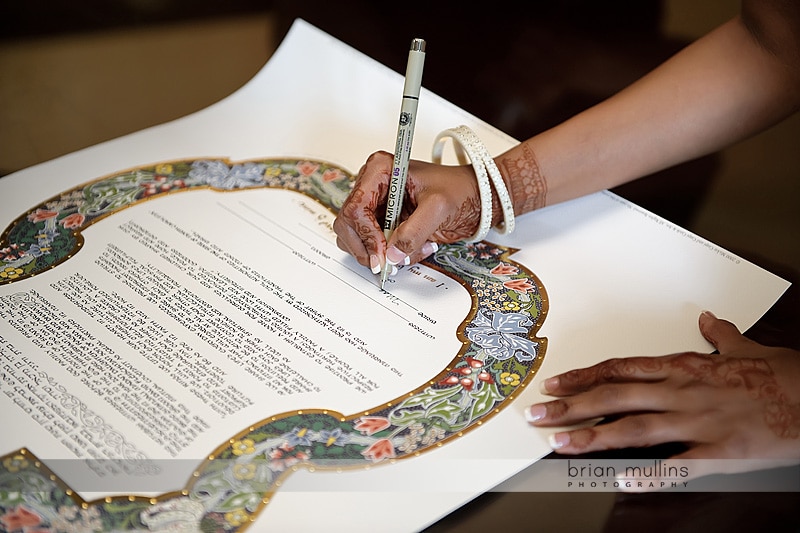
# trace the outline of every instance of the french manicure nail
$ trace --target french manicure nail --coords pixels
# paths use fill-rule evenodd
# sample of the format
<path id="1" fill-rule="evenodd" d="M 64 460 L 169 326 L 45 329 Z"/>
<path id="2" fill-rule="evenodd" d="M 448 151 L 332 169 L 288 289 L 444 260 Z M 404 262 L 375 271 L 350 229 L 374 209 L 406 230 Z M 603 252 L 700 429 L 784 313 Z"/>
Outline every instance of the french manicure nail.
<path id="1" fill-rule="evenodd" d="M 420 251 L 423 257 L 426 257 L 436 252 L 439 248 L 437 243 L 428 241 L 422 247 Z"/>
<path id="2" fill-rule="evenodd" d="M 381 268 L 379 259 L 376 255 L 372 254 L 374 255 L 370 255 L 370 268 L 372 273 L 374 274 L 378 274 L 381 272 Z"/>
<path id="3" fill-rule="evenodd" d="M 532 423 L 542 419 L 546 414 L 546 407 L 542 404 L 534 404 L 524 411 L 525 419 L 530 423 Z"/>
<path id="4" fill-rule="evenodd" d="M 392 265 L 397 265 L 401 263 L 405 265 L 410 264 L 410 259 L 405 253 L 400 250 L 395 246 L 392 246 L 387 249 L 386 256 L 386 261 Z"/>
<path id="5" fill-rule="evenodd" d="M 556 450 L 561 448 L 567 445 L 570 441 L 569 434 L 564 432 L 565 433 L 556 433 L 548 435 L 548 442 L 552 449 Z"/>
<path id="6" fill-rule="evenodd" d="M 559 377 L 551 377 L 540 382 L 540 392 L 545 393 L 549 393 L 553 391 L 558 387 L 559 381 Z"/>

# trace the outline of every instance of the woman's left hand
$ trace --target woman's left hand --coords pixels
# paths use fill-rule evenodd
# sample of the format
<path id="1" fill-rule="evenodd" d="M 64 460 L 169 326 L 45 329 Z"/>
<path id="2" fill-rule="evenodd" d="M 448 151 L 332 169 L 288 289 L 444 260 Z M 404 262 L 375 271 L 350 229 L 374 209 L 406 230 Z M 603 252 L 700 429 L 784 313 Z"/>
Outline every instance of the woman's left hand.
<path id="1" fill-rule="evenodd" d="M 579 454 L 602 450 L 652 446 L 672 442 L 682 442 L 689 448 L 672 459 L 751 459 L 756 461 L 739 461 L 739 471 L 752 470 L 760 461 L 787 460 L 800 462 L 800 352 L 786 348 L 766 347 L 743 336 L 733 324 L 705 312 L 699 318 L 700 331 L 718 350 L 719 354 L 681 353 L 656 357 L 636 357 L 607 360 L 591 367 L 571 371 L 545 380 L 542 385 L 542 391 L 559 399 L 532 405 L 526 413 L 529 423 L 539 427 L 571 426 L 605 417 L 615 417 L 606 423 L 550 434 L 550 444 L 559 454 Z"/>

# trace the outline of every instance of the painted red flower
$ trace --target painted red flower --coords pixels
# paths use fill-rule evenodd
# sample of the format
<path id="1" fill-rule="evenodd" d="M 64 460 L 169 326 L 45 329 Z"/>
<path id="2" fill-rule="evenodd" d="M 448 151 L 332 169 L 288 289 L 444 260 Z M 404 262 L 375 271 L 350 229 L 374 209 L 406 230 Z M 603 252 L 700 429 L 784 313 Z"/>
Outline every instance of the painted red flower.
<path id="1" fill-rule="evenodd" d="M 141 184 L 141 186 L 144 190 L 143 191 L 143 196 L 146 197 L 154 195 L 158 192 L 155 186 L 151 183 L 147 183 L 145 184 Z"/>
<path id="2" fill-rule="evenodd" d="M 268 454 L 270 461 L 269 467 L 274 471 L 280 472 L 309 459 L 310 455 L 304 451 L 300 450 L 295 451 L 295 448 L 284 441 L 282 445 L 275 449 L 271 450 Z"/>
<path id="3" fill-rule="evenodd" d="M 60 222 L 64 228 L 69 229 L 73 229 L 78 228 L 82 226 L 85 220 L 85 215 L 78 213 L 73 213 L 62 219 Z"/>
<path id="4" fill-rule="evenodd" d="M 495 268 L 491 269 L 490 273 L 497 276 L 504 275 L 513 275 L 518 273 L 519 269 L 515 266 L 500 262 Z"/>
<path id="5" fill-rule="evenodd" d="M 478 376 L 479 380 L 490 384 L 495 382 L 493 377 L 488 372 L 484 371 L 482 371 Z"/>
<path id="6" fill-rule="evenodd" d="M 361 417 L 355 424 L 354 429 L 361 432 L 365 435 L 371 435 L 387 428 L 391 425 L 389 421 L 386 417 Z"/>
<path id="7" fill-rule="evenodd" d="M 481 360 L 470 357 L 466 357 L 465 359 L 471 368 L 482 368 L 484 364 Z"/>
<path id="8" fill-rule="evenodd" d="M 58 215 L 57 211 L 41 209 L 37 209 L 35 212 L 28 215 L 28 220 L 34 223 L 37 223 L 54 217 Z"/>
<path id="9" fill-rule="evenodd" d="M 323 182 L 329 182 L 334 181 L 340 178 L 343 174 L 337 169 L 327 169 L 323 174 Z"/>
<path id="10" fill-rule="evenodd" d="M 459 378 L 458 377 L 454 375 L 450 375 L 450 376 L 438 382 L 439 386 L 446 386 L 455 385 L 459 382 Z"/>
<path id="11" fill-rule="evenodd" d="M 394 458 L 395 456 L 394 446 L 389 439 L 380 439 L 374 443 L 362 453 L 363 456 L 376 462 L 388 458 Z"/>
<path id="12" fill-rule="evenodd" d="M 451 386 L 459 384 L 468 391 L 471 391 L 475 385 L 475 381 L 470 377 L 465 377 L 472 374 L 473 370 L 467 367 L 461 367 L 445 379 L 438 382 L 439 386 Z M 484 381 L 488 381 L 479 376 L 479 380 Z M 485 371 L 480 373 L 489 375 Z"/>
<path id="13" fill-rule="evenodd" d="M 6 531 L 22 530 L 25 528 L 34 527 L 40 525 L 42 521 L 41 516 L 21 505 L 19 505 L 13 510 L 0 517 L 0 522 L 4 527 Z"/>
<path id="14" fill-rule="evenodd" d="M 0 259 L 3 259 L 9 261 L 17 259 L 26 255 L 26 253 L 22 250 L 21 250 L 17 244 L 12 244 L 8 247 L 0 249 Z"/>
<path id="15" fill-rule="evenodd" d="M 295 166 L 301 174 L 305 176 L 308 176 L 316 172 L 320 165 L 307 161 L 300 162 Z"/>
<path id="16" fill-rule="evenodd" d="M 503 286 L 509 289 L 511 289 L 519 293 L 524 294 L 532 292 L 535 288 L 528 278 L 520 279 L 510 280 L 503 283 Z"/>

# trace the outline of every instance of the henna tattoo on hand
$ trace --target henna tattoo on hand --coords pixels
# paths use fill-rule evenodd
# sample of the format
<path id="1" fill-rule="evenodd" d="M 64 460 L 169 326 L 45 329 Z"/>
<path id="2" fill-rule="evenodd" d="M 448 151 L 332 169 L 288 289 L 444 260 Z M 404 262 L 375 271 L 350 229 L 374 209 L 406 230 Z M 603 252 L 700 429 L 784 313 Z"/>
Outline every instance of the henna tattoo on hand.
<path id="1" fill-rule="evenodd" d="M 372 222 L 372 218 L 374 214 L 371 206 L 377 205 L 386 187 L 381 185 L 378 191 L 369 193 L 362 189 L 356 187 L 340 208 L 339 217 L 347 223 L 359 237 L 367 250 L 373 250 L 377 248 L 378 241 L 376 237 L 374 226 Z M 360 257 L 359 260 L 363 262 L 369 260 L 365 257 Z M 382 222 L 378 219 L 379 226 Z"/>
<path id="2" fill-rule="evenodd" d="M 480 220 L 481 207 L 479 199 L 471 198 L 464 201 L 457 211 L 445 219 L 438 230 L 434 233 L 434 238 L 439 242 L 446 243 L 455 242 L 462 239 L 467 238 L 474 234 L 479 224 Z"/>
<path id="3" fill-rule="evenodd" d="M 800 439 L 800 403 L 793 401 L 787 390 L 780 385 L 768 360 L 763 358 L 743 358 L 705 355 L 694 353 L 683 353 L 668 357 L 613 359 L 590 368 L 575 370 L 562 374 L 561 378 L 570 388 L 585 391 L 604 383 L 647 381 L 648 374 L 655 380 L 663 378 L 667 369 L 674 376 L 688 378 L 690 382 L 696 382 L 720 389 L 739 389 L 760 407 L 765 426 L 779 439 Z M 570 447 L 579 450 L 588 448 L 597 435 L 597 429 L 593 427 L 570 432 Z M 563 400 L 548 402 L 548 417 L 557 420 L 565 415 L 568 410 L 568 403 Z"/>
<path id="4" fill-rule="evenodd" d="M 768 361 L 762 358 L 755 359 L 708 357 L 686 354 L 672 360 L 671 365 L 698 379 L 717 387 L 743 387 L 753 400 L 762 402 L 764 406 L 764 422 L 777 437 L 784 439 L 800 439 L 800 403 L 792 403 L 788 395 L 778 383 L 773 370 Z"/>

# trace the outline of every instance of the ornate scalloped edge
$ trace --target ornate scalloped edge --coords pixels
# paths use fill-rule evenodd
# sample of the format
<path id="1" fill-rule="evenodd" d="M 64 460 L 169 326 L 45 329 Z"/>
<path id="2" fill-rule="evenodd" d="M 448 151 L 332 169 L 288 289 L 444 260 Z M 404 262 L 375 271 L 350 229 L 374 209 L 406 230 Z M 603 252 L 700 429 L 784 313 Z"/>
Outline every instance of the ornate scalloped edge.
<path id="1" fill-rule="evenodd" d="M 179 517 L 207 530 L 243 531 L 255 520 L 288 475 L 300 468 L 343 471 L 389 464 L 434 450 L 476 428 L 504 409 L 532 379 L 542 363 L 548 339 L 535 337 L 547 314 L 548 300 L 543 286 L 533 273 L 508 258 L 516 251 L 485 242 L 445 244 L 423 263 L 454 278 L 471 293 L 472 307 L 457 333 L 463 345 L 449 365 L 421 386 L 394 400 L 364 411 L 347 415 L 323 409 L 306 410 L 277 414 L 252 425 L 219 446 L 198 467 L 182 489 L 152 498 L 129 495 L 86 502 L 25 448 L 3 456 L 0 471 L 0 522 L 7 519 L 44 519 L 26 498 L 25 487 L 14 485 L 24 477 L 39 476 L 37 483 L 48 485 L 54 507 L 48 520 L 82 520 L 101 525 L 102 529 L 163 527 Z M 226 191 L 265 187 L 289 189 L 306 194 L 335 213 L 352 187 L 354 176 L 328 163 L 306 160 L 276 159 L 232 163 L 223 159 L 200 159 L 169 162 L 135 168 L 95 180 L 50 199 L 24 213 L 0 236 L 1 256 L 5 266 L 0 284 L 18 282 L 56 266 L 76 255 L 83 244 L 82 230 L 119 210 L 161 196 L 200 188 Z"/>

